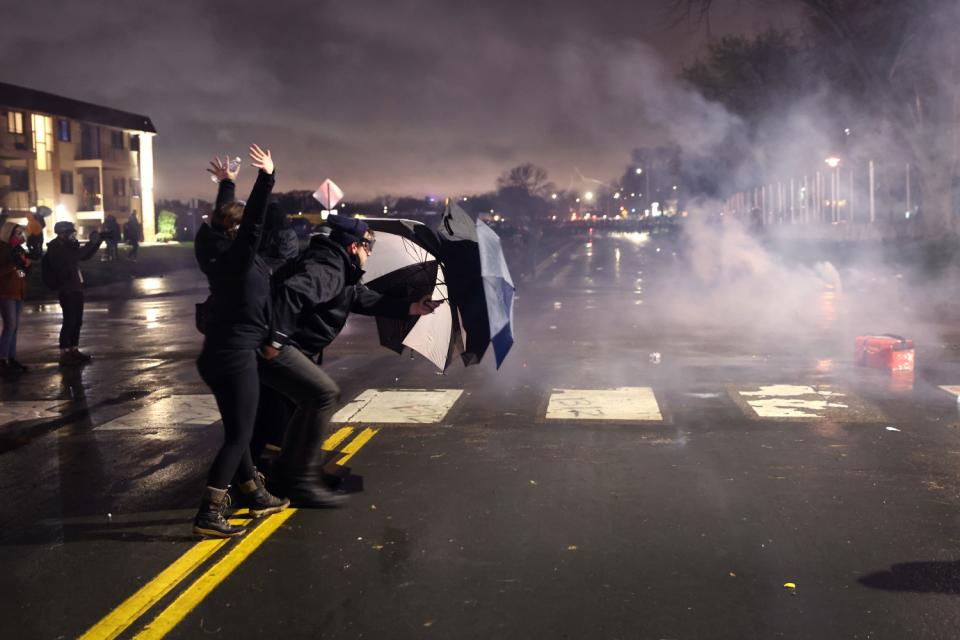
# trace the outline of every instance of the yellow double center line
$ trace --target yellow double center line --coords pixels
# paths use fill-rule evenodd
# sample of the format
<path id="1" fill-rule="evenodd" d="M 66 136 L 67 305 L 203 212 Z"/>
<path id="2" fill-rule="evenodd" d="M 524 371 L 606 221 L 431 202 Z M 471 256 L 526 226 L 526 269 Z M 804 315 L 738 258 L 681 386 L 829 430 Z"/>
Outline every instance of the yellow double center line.
<path id="1" fill-rule="evenodd" d="M 135 639 L 156 640 L 165 636 L 269 537 L 296 513 L 297 509 L 289 508 L 268 518 L 239 539 L 238 543 L 223 557 L 211 566 L 191 584 L 136 635 Z M 229 542 L 230 538 L 201 540 L 149 582 L 81 636 L 81 640 L 112 640 L 120 635 Z M 340 451 L 341 457 L 335 462 L 342 466 L 350 459 L 377 433 L 377 429 L 366 428 L 361 432 Z M 354 432 L 353 427 L 343 427 L 326 439 L 322 448 L 332 452 Z M 248 511 L 242 508 L 234 516 L 243 516 Z M 232 524 L 242 524 L 244 520 L 230 519 Z"/>

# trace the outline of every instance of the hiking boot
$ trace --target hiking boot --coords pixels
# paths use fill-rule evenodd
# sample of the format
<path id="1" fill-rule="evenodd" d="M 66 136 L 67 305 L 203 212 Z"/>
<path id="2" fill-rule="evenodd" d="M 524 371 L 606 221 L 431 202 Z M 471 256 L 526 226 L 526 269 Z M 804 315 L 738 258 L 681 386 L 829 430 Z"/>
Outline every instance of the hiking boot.
<path id="1" fill-rule="evenodd" d="M 73 366 L 83 364 L 75 355 L 75 351 L 68 349 L 62 349 L 59 358 L 59 365 L 64 366 Z"/>
<path id="2" fill-rule="evenodd" d="M 14 358 L 9 358 L 6 362 L 5 370 L 13 372 L 24 372 L 28 371 L 28 367 L 24 365 L 18 361 Z"/>
<path id="3" fill-rule="evenodd" d="M 268 492 L 264 485 L 264 476 L 257 471 L 255 480 L 249 480 L 241 483 L 241 502 L 248 507 L 250 515 L 254 518 L 258 518 L 277 513 L 290 505 L 290 501 L 285 498 L 279 498 Z"/>
<path id="4" fill-rule="evenodd" d="M 245 526 L 234 526 L 223 516 L 230 505 L 230 499 L 226 489 L 217 489 L 213 487 L 206 487 L 200 508 L 194 520 L 193 532 L 200 535 L 219 538 L 232 537 L 242 535 L 245 531 Z"/>
<path id="5" fill-rule="evenodd" d="M 92 361 L 93 357 L 76 349 L 73 349 L 73 355 L 79 362 L 84 363 L 88 363 Z"/>
<path id="6" fill-rule="evenodd" d="M 349 499 L 347 495 L 343 493 L 331 491 L 316 482 L 298 482 L 291 485 L 288 495 L 291 504 L 298 508 L 337 508 L 345 506 Z"/>

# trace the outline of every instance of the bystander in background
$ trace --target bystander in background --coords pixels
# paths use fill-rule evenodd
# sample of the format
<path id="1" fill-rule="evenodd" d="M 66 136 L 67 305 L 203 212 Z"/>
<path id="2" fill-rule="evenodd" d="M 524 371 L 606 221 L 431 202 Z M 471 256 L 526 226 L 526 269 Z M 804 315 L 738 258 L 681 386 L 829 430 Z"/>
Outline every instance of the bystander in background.
<path id="1" fill-rule="evenodd" d="M 105 242 L 106 248 L 103 260 L 108 262 L 119 260 L 118 245 L 120 240 L 121 228 L 115 216 L 111 214 L 107 216 L 103 225 L 103 231 L 102 236 Z"/>
<path id="2" fill-rule="evenodd" d="M 17 334 L 31 261 L 26 250 L 26 233 L 22 226 L 14 224 L 5 243 L 0 243 L 0 319 L 2 326 L 0 333 L 0 374 L 25 372 L 28 368 L 16 359 Z"/>
<path id="3" fill-rule="evenodd" d="M 90 361 L 92 357 L 79 351 L 79 341 L 84 309 L 83 278 L 78 262 L 88 260 L 94 256 L 102 241 L 99 233 L 95 231 L 91 233 L 89 241 L 82 247 L 76 237 L 76 230 L 73 222 L 63 221 L 56 223 L 54 230 L 57 237 L 49 243 L 41 264 L 43 281 L 48 287 L 57 291 L 59 301 L 63 314 L 63 322 L 59 339 L 60 354 L 59 361 L 61 365 L 79 365 Z"/>
<path id="4" fill-rule="evenodd" d="M 31 259 L 35 261 L 41 259 L 43 252 L 43 231 L 46 225 L 44 215 L 50 210 L 46 207 L 38 207 L 36 211 L 29 214 L 27 221 L 26 233 L 27 239 L 27 251 Z"/>
<path id="5" fill-rule="evenodd" d="M 124 227 L 124 238 L 126 242 L 130 247 L 128 258 L 136 261 L 139 248 L 139 245 L 142 240 L 142 227 L 137 217 L 137 212 L 133 210 L 130 216 Z"/>

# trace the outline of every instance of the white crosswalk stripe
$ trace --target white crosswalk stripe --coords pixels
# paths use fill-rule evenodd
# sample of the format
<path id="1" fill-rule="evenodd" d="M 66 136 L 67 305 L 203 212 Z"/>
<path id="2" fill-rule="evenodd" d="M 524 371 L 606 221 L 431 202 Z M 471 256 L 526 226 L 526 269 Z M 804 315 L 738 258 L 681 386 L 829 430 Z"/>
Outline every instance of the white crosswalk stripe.
<path id="1" fill-rule="evenodd" d="M 17 421 L 21 421 L 50 418 L 60 415 L 54 408 L 61 401 L 55 400 L 45 400 L 43 401 L 10 401 L 0 402 L 0 425 Z"/>
<path id="2" fill-rule="evenodd" d="M 204 427 L 220 420 L 220 414 L 213 396 L 208 394 L 201 395 L 176 395 L 161 399 L 142 408 L 110 421 L 97 428 L 102 431 L 119 431 L 149 429 L 173 429 L 185 427 Z"/>
<path id="3" fill-rule="evenodd" d="M 664 420 L 652 388 L 646 387 L 621 387 L 612 389 L 555 389 L 551 394 L 545 416 L 546 420 L 595 420 L 636 421 L 647 422 Z"/>
<path id="4" fill-rule="evenodd" d="M 367 389 L 335 414 L 332 421 L 338 423 L 432 424 L 442 421 L 464 391 L 457 389 L 429 390 L 423 389 L 397 390 L 387 390 Z"/>
<path id="5" fill-rule="evenodd" d="M 827 419 L 839 422 L 872 422 L 881 421 L 885 418 L 880 411 L 856 396 L 829 385 L 816 386 L 789 384 L 772 384 L 747 386 L 736 389 L 733 398 L 749 417 L 768 419 L 793 420 L 808 420 Z"/>
<path id="6" fill-rule="evenodd" d="M 739 391 L 740 395 L 745 398 L 747 403 L 760 418 L 818 418 L 825 417 L 826 409 L 845 409 L 850 407 L 844 403 L 845 394 L 827 389 L 817 389 L 803 385 L 769 385 L 760 387 L 754 391 Z"/>
<path id="7" fill-rule="evenodd" d="M 850 391 L 828 385 L 813 386 L 800 384 L 756 384 L 726 387 L 728 394 L 704 391 L 681 394 L 700 402 L 733 400 L 747 418 L 792 421 L 830 420 L 838 422 L 878 422 L 887 419 L 880 410 Z M 337 411 L 331 421 L 340 424 L 436 424 L 444 421 L 464 393 L 464 389 L 366 389 Z M 552 389 L 544 413 L 537 418 L 548 422 L 571 421 L 665 422 L 664 412 L 652 387 L 617 387 L 594 389 Z M 161 398 L 110 420 L 96 428 L 103 431 L 128 431 L 206 427 L 221 420 L 213 395 L 207 394 L 184 394 Z M 0 401 L 0 425 L 20 421 L 55 418 L 62 415 L 63 400 L 53 399 L 45 401 Z M 960 400 L 960 385 L 940 385 L 939 388 Z"/>

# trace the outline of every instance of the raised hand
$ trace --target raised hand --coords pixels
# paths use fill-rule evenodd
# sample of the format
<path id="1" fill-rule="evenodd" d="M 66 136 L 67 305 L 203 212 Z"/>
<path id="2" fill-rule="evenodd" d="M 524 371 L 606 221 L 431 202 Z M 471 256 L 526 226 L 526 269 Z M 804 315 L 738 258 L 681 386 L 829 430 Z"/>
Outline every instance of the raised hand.
<path id="1" fill-rule="evenodd" d="M 274 170 L 274 165 L 270 150 L 262 150 L 257 144 L 252 144 L 249 149 L 249 153 L 252 166 L 259 168 L 268 174 L 272 174 Z"/>
<path id="2" fill-rule="evenodd" d="M 239 171 L 239 164 L 234 171 L 230 171 L 230 160 L 228 155 L 221 160 L 219 157 L 214 158 L 210 163 L 210 167 L 205 169 L 216 178 L 218 182 L 227 179 L 235 181 Z"/>

